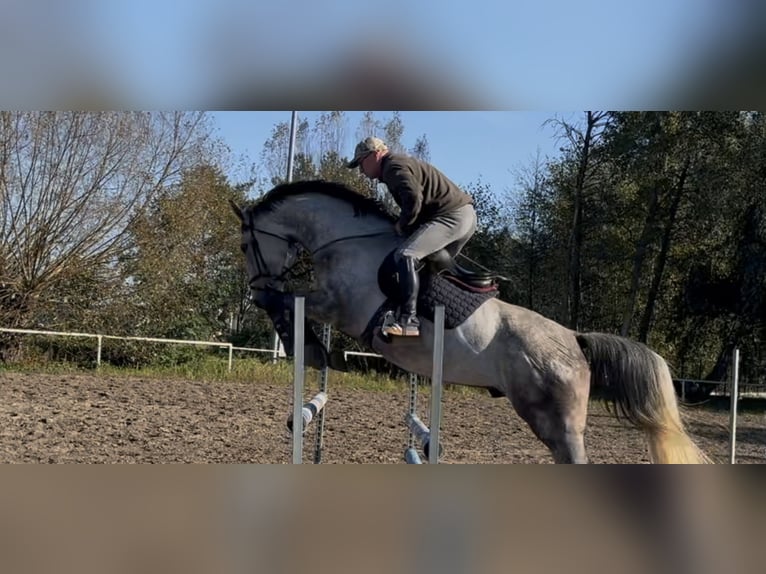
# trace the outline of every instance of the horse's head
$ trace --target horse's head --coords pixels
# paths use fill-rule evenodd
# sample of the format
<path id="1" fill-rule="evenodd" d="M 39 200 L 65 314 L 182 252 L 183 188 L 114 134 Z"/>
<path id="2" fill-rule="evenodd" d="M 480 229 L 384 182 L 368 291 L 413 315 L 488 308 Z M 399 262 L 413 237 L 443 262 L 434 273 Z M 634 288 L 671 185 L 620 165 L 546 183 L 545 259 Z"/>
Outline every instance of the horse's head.
<path id="1" fill-rule="evenodd" d="M 353 239 L 363 239 L 367 241 L 385 235 L 394 237 L 393 226 L 395 218 L 386 212 L 383 206 L 376 201 L 366 197 L 341 184 L 319 180 L 294 182 L 278 185 L 253 204 L 243 209 L 231 202 L 231 206 L 241 221 L 242 240 L 241 246 L 245 256 L 250 285 L 255 291 L 269 288 L 280 289 L 297 259 L 301 247 L 313 255 L 328 248 Z"/>
<path id="2" fill-rule="evenodd" d="M 230 205 L 241 222 L 241 249 L 245 257 L 246 267 L 249 278 L 249 285 L 252 290 L 257 291 L 268 289 L 281 290 L 289 272 L 295 263 L 300 245 L 288 233 L 266 217 L 263 213 L 259 213 L 251 207 L 243 209 L 230 200 Z"/>

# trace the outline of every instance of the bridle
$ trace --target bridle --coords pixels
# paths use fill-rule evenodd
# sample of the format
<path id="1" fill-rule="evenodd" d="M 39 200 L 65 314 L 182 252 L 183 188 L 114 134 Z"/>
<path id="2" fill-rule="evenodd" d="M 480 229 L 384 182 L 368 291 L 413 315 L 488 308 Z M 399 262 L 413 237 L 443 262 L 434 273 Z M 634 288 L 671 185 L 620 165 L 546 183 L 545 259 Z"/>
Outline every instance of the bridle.
<path id="1" fill-rule="evenodd" d="M 242 243 L 240 247 L 244 254 L 248 248 L 253 249 L 256 270 L 256 274 L 251 276 L 248 283 L 251 289 L 256 289 L 253 285 L 257 280 L 265 278 L 270 280 L 269 283 L 282 283 L 288 279 L 294 267 L 298 264 L 297 255 L 301 244 L 295 239 L 255 227 L 252 214 L 249 213 L 249 223 L 242 223 L 242 232 L 249 232 L 251 240 L 247 243 Z M 288 247 L 281 271 L 277 274 L 272 273 L 263 254 L 255 232 L 268 236 L 276 238 L 286 243 Z M 392 231 L 383 231 L 373 233 L 336 238 L 310 252 L 308 255 L 312 256 L 330 246 L 343 241 L 373 237 L 392 233 Z"/>
<path id="2" fill-rule="evenodd" d="M 265 278 L 271 280 L 268 282 L 284 282 L 288 277 L 293 268 L 297 263 L 296 258 L 299 244 L 292 239 L 266 230 L 257 228 L 253 224 L 252 219 L 252 214 L 250 214 L 249 223 L 243 223 L 242 228 L 243 233 L 249 231 L 250 235 L 250 239 L 249 243 L 242 242 L 240 246 L 243 253 L 246 253 L 248 248 L 253 249 L 256 274 L 251 276 L 248 283 L 251 289 L 254 289 L 253 283 L 260 279 Z M 279 239 L 285 242 L 288 246 L 281 272 L 277 274 L 272 273 L 262 252 L 260 245 L 256 236 L 256 232 Z"/>

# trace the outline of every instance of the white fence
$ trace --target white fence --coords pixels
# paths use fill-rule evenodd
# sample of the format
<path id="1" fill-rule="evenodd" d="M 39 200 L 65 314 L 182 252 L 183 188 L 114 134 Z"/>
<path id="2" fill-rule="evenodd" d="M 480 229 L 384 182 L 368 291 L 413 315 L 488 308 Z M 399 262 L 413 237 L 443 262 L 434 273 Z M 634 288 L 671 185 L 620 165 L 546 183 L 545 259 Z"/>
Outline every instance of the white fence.
<path id="1" fill-rule="evenodd" d="M 97 366 L 101 366 L 102 348 L 104 339 L 118 340 L 127 340 L 173 344 L 186 345 L 215 347 L 224 348 L 228 350 L 228 370 L 231 371 L 233 362 L 233 351 L 258 352 L 270 353 L 275 360 L 279 356 L 285 356 L 274 349 L 264 349 L 244 347 L 236 347 L 231 343 L 215 342 L 195 340 L 187 340 L 129 336 L 120 336 L 75 332 L 44 331 L 40 330 L 5 328 L 0 328 L 0 332 L 22 334 L 87 338 L 92 338 L 97 340 L 97 357 L 96 362 Z"/>
<path id="2" fill-rule="evenodd" d="M 101 365 L 103 339 L 118 340 L 127 340 L 184 345 L 216 347 L 228 349 L 228 370 L 232 371 L 233 357 L 233 351 L 265 353 L 271 354 L 274 360 L 286 357 L 281 346 L 272 349 L 260 348 L 238 347 L 230 343 L 204 341 L 128 336 L 119 336 L 77 332 L 67 332 L 9 328 L 0 328 L 0 332 L 20 334 L 90 338 L 97 340 L 97 357 L 96 361 L 97 367 Z M 356 355 L 382 358 L 374 353 L 367 353 L 346 351 L 343 356 Z"/>

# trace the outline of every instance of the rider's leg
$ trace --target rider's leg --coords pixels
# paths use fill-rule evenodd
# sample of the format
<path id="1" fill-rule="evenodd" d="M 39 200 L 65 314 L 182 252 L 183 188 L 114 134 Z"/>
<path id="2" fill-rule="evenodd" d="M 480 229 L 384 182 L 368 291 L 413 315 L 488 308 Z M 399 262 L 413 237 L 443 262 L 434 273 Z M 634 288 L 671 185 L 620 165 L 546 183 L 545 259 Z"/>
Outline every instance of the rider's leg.
<path id="1" fill-rule="evenodd" d="M 451 227 L 454 233 L 454 240 L 444 247 L 453 258 L 457 256 L 476 231 L 477 225 L 477 217 L 473 205 L 466 205 L 449 215 Z"/>
<path id="2" fill-rule="evenodd" d="M 402 243 L 397 252 L 397 257 L 412 257 L 418 261 L 424 261 L 426 257 L 442 249 L 446 249 L 453 257 L 462 249 L 475 232 L 477 223 L 475 210 L 472 205 L 466 205 L 451 212 L 437 217 L 424 223 L 418 228 Z"/>
<path id="3" fill-rule="evenodd" d="M 381 332 L 385 335 L 404 336 L 419 336 L 419 320 L 417 316 L 417 303 L 419 288 L 418 262 L 413 257 L 400 257 L 397 261 L 398 280 L 400 289 L 400 312 L 397 321 L 390 325 L 384 325 Z"/>
<path id="4" fill-rule="evenodd" d="M 467 205 L 447 214 L 442 215 L 424 223 L 403 242 L 395 254 L 395 258 L 399 277 L 401 306 L 397 322 L 392 325 L 385 325 L 382 330 L 383 334 L 406 336 L 419 336 L 419 322 L 417 318 L 417 303 L 419 284 L 417 269 L 419 263 L 429 255 L 446 247 L 451 251 L 455 249 L 453 255 L 465 244 L 476 229 L 476 216 L 472 205 Z"/>

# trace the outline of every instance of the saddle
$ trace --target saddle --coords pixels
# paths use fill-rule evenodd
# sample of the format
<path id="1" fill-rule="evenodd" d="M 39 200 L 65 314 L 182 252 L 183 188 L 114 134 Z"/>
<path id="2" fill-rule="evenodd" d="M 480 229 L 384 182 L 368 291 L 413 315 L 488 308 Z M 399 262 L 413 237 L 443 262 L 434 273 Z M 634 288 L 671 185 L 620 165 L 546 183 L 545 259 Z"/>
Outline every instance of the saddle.
<path id="1" fill-rule="evenodd" d="M 497 280 L 506 280 L 506 278 L 500 275 L 487 272 L 469 270 L 459 265 L 445 248 L 425 258 L 424 267 L 428 273 L 436 275 L 441 275 L 459 285 L 463 285 L 468 290 L 478 292 L 483 292 L 488 289 L 491 290 L 497 290 Z M 393 254 L 387 256 L 393 260 Z"/>
<path id="2" fill-rule="evenodd" d="M 458 265 L 446 250 L 442 250 L 423 261 L 418 272 L 420 279 L 420 286 L 417 305 L 419 317 L 433 321 L 436 306 L 441 305 L 445 306 L 445 329 L 453 329 L 463 323 L 485 301 L 498 295 L 497 280 L 506 278 L 496 274 L 472 271 Z M 396 309 L 401 303 L 400 291 L 393 250 L 384 260 L 378 270 L 378 285 L 388 299 L 378 310 L 372 318 L 363 336 L 364 342 L 370 347 L 375 327 L 380 327 L 385 314 Z"/>

